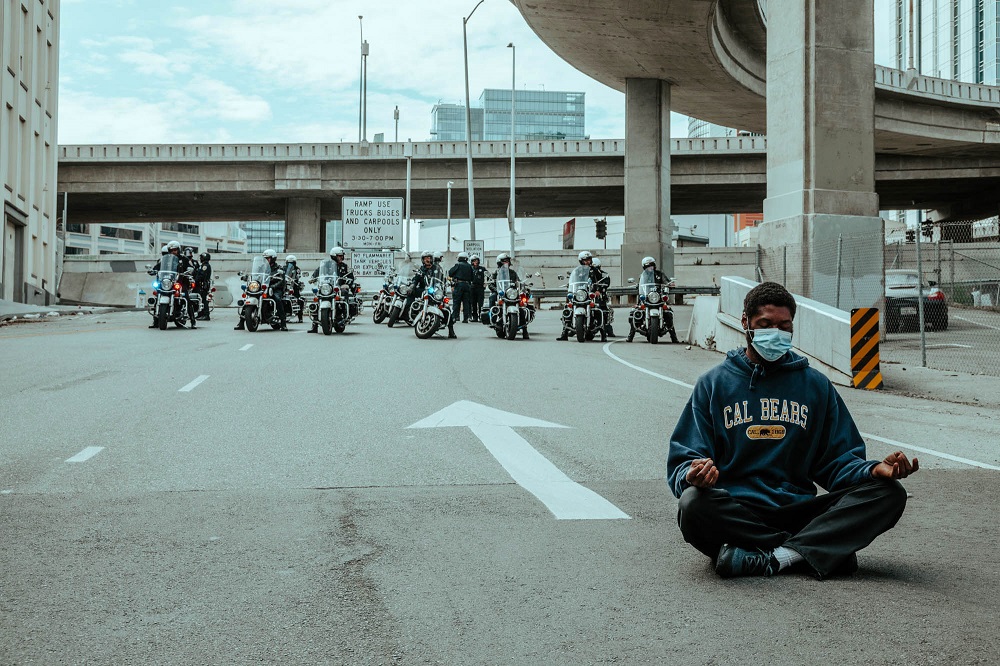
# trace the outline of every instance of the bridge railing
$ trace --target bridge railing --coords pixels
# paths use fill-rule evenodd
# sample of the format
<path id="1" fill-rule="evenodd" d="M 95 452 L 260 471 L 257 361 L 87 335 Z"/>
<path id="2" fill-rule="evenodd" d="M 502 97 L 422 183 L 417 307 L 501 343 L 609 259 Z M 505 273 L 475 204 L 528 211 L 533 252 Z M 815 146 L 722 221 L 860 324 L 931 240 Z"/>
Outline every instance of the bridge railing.
<path id="1" fill-rule="evenodd" d="M 973 106 L 994 107 L 1000 104 L 1000 87 L 942 79 L 913 73 L 876 64 L 875 71 L 876 87 L 889 90 L 897 90 L 901 92 L 916 93 L 945 101 Z"/>

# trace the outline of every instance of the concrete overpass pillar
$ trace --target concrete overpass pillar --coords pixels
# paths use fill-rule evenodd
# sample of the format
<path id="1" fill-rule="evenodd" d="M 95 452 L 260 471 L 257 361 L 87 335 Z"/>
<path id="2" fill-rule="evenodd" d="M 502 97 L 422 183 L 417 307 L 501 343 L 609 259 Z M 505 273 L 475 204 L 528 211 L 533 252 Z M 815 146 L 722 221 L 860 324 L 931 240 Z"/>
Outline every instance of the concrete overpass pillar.
<path id="1" fill-rule="evenodd" d="M 626 79 L 625 209 L 625 236 L 621 251 L 622 277 L 623 284 L 629 277 L 638 277 L 641 271 L 641 259 L 648 255 L 656 258 L 660 269 L 670 276 L 674 270 L 672 242 L 673 225 L 670 216 L 670 83 L 657 79 Z"/>
<path id="2" fill-rule="evenodd" d="M 320 216 L 320 199 L 313 197 L 293 197 L 286 200 L 285 230 L 285 246 L 286 252 L 323 252 L 322 242 L 323 227 Z"/>
<path id="3" fill-rule="evenodd" d="M 873 0 L 769 0 L 767 39 L 767 196 L 758 241 L 762 249 L 761 266 L 766 280 L 785 281 L 789 290 L 844 309 L 872 305 L 881 294 L 883 233 L 874 181 L 874 100 L 873 54 L 874 46 Z"/>

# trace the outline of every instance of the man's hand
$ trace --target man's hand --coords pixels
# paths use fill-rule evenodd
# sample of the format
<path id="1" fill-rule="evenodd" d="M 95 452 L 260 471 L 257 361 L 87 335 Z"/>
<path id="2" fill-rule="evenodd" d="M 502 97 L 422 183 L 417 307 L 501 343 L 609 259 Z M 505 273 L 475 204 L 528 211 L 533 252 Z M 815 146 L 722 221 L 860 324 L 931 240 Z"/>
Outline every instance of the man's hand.
<path id="1" fill-rule="evenodd" d="M 902 479 L 919 470 L 919 464 L 917 458 L 913 458 L 912 463 L 903 452 L 898 451 L 889 455 L 881 462 L 876 465 L 872 470 L 871 474 L 873 478 L 892 479 Z"/>
<path id="2" fill-rule="evenodd" d="M 696 487 L 708 489 L 713 488 L 718 480 L 719 472 L 718 468 L 716 468 L 712 459 L 696 459 L 691 464 L 685 477 L 686 482 L 691 485 Z"/>

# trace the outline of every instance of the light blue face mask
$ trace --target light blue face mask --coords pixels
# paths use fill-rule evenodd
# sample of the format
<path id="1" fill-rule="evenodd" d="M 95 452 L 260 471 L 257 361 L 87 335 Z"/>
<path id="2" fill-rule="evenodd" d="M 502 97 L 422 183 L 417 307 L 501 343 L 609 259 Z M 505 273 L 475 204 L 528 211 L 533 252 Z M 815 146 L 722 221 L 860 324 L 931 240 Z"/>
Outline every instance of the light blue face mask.
<path id="1" fill-rule="evenodd" d="M 792 347 L 792 333 L 776 328 L 767 328 L 747 331 L 747 336 L 750 343 L 761 357 L 770 363 L 776 361 L 786 354 Z"/>

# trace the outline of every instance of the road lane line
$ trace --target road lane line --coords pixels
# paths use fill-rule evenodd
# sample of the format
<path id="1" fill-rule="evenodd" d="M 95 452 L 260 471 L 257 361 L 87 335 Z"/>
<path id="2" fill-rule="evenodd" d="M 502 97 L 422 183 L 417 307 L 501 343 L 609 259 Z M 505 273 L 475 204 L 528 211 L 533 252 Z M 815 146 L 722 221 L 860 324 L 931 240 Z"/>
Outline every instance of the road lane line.
<path id="1" fill-rule="evenodd" d="M 693 385 L 681 381 L 646 369 L 628 362 L 615 355 L 610 349 L 611 345 L 622 341 L 612 341 L 607 343 L 603 346 L 603 350 L 609 357 L 622 364 L 635 370 L 688 389 L 694 389 Z"/>
<path id="2" fill-rule="evenodd" d="M 85 448 L 79 453 L 65 461 L 67 463 L 74 463 L 83 462 L 91 458 L 104 450 L 104 447 L 91 446 Z"/>
<path id="3" fill-rule="evenodd" d="M 973 324 L 974 325 L 998 331 L 1000 331 L 1000 327 L 992 326 L 988 324 L 984 324 L 961 316 L 952 315 L 953 318 L 956 319 Z"/>
<path id="4" fill-rule="evenodd" d="M 1000 471 L 999 467 L 946 453 L 882 437 L 869 433 L 861 432 L 862 437 L 908 449 L 971 466 Z M 668 382 L 693 389 L 693 386 L 680 381 L 645 369 L 625 361 L 614 355 L 608 348 L 619 340 L 605 343 L 604 348 L 605 353 L 615 360 L 629 367 Z"/>
<path id="5" fill-rule="evenodd" d="M 246 351 L 253 347 L 253 344 L 246 344 L 237 351 Z"/>
<path id="6" fill-rule="evenodd" d="M 207 375 L 201 375 L 182 388 L 177 391 L 180 392 L 189 392 L 191 391 L 207 379 L 210 377 Z"/>

